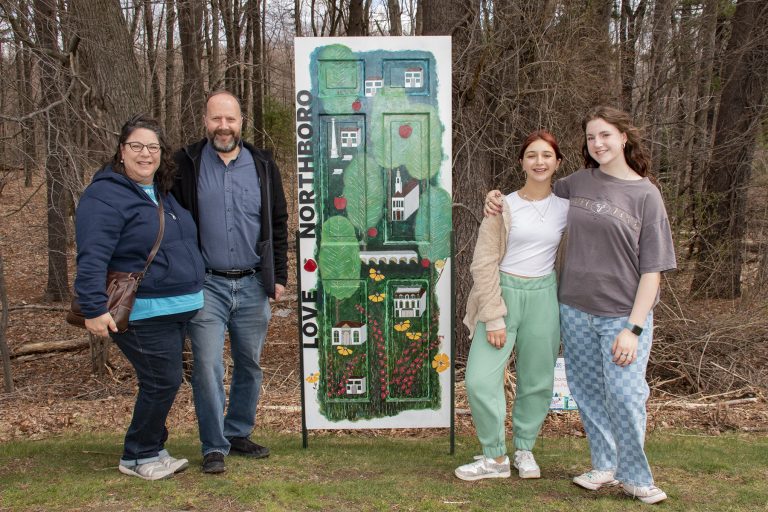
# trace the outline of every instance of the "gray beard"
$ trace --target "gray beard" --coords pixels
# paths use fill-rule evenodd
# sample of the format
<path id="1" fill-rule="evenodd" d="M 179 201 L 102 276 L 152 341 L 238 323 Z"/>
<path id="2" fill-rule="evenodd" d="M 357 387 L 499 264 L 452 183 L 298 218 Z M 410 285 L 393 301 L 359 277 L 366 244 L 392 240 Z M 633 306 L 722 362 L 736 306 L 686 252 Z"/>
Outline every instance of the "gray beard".
<path id="1" fill-rule="evenodd" d="M 216 140 L 214 133 L 214 136 L 209 136 L 208 138 L 212 146 L 217 152 L 226 153 L 230 152 L 236 148 L 240 141 L 240 136 L 234 135 L 231 143 L 225 145 L 219 144 Z"/>

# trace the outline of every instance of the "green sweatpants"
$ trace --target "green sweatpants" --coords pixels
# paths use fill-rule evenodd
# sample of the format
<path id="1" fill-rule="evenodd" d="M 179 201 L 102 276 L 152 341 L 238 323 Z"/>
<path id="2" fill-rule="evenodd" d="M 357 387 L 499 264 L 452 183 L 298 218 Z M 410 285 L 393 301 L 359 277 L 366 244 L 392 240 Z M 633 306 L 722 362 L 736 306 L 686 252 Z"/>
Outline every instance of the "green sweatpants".
<path id="1" fill-rule="evenodd" d="M 540 278 L 521 278 L 500 272 L 501 293 L 507 308 L 506 323 L 506 343 L 500 350 L 487 342 L 485 323 L 478 322 L 468 358 L 465 381 L 471 412 L 485 457 L 499 457 L 506 453 L 505 433 L 506 401 L 504 391 L 504 373 L 514 349 L 516 354 L 517 387 L 513 415 L 513 436 L 515 449 L 531 450 L 548 411 L 552 395 L 555 362 L 559 351 L 560 336 L 556 278 L 554 273 Z"/>

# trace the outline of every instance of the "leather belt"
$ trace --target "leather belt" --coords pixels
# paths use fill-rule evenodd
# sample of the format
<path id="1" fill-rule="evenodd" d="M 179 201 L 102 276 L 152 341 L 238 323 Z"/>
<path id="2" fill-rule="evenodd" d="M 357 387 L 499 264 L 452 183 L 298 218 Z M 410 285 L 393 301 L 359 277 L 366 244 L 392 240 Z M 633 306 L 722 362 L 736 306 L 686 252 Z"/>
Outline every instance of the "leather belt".
<path id="1" fill-rule="evenodd" d="M 255 268 L 240 270 L 234 269 L 230 270 L 226 270 L 206 269 L 206 272 L 216 276 L 223 277 L 230 279 L 237 279 L 248 276 L 254 275 L 261 271 L 261 267 L 253 267 Z"/>

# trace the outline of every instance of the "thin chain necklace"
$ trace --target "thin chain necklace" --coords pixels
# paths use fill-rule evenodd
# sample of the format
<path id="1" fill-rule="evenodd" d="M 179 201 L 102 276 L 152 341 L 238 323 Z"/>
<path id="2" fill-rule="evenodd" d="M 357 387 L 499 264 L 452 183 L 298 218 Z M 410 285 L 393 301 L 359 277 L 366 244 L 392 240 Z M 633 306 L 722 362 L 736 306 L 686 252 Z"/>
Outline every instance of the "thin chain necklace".
<path id="1" fill-rule="evenodd" d="M 552 193 L 549 194 L 546 199 L 547 201 L 545 206 L 543 212 L 536 206 L 535 202 L 540 202 L 544 200 L 544 198 L 537 201 L 531 198 L 524 193 L 520 191 L 520 196 L 527 201 L 530 206 L 534 209 L 539 217 L 541 223 L 545 222 L 545 217 L 547 213 L 551 203 L 552 197 Z"/>

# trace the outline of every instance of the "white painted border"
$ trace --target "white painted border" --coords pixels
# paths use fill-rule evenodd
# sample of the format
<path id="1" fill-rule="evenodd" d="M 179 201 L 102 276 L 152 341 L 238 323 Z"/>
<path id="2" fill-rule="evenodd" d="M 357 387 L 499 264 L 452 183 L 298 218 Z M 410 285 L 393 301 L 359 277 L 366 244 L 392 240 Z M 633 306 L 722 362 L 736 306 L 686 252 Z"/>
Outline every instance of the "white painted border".
<path id="1" fill-rule="evenodd" d="M 452 195 L 451 165 L 452 161 L 452 126 L 451 93 L 452 87 L 451 38 L 444 36 L 424 37 L 361 37 L 339 38 L 295 38 L 295 72 L 296 92 L 304 90 L 311 91 L 310 56 L 319 47 L 342 43 L 355 52 L 383 50 L 387 51 L 414 50 L 431 52 L 435 59 L 438 114 L 443 125 L 443 158 L 439 173 L 440 186 Z M 439 374 L 440 390 L 440 409 L 432 409 L 404 411 L 394 416 L 356 421 L 329 421 L 320 413 L 316 389 L 305 378 L 311 374 L 319 371 L 318 348 L 303 348 L 305 343 L 311 343 L 312 339 L 302 334 L 303 367 L 305 372 L 301 377 L 304 388 L 306 424 L 307 429 L 423 428 L 449 427 L 451 407 L 451 368 Z M 440 302 L 440 313 L 438 333 L 443 338 L 438 351 L 447 354 L 453 363 L 451 321 L 451 277 L 452 260 L 448 257 L 435 289 Z M 314 257 L 317 246 L 317 238 L 304 238 L 299 240 L 298 255 L 302 289 L 298 292 L 305 298 L 317 287 L 317 272 L 306 272 L 303 267 L 304 258 Z M 306 184 L 298 190 L 307 192 L 315 189 Z M 319 137 L 313 135 L 313 145 L 319 143 Z M 301 124 L 297 119 L 297 130 Z M 303 312 L 299 311 L 300 318 Z"/>

